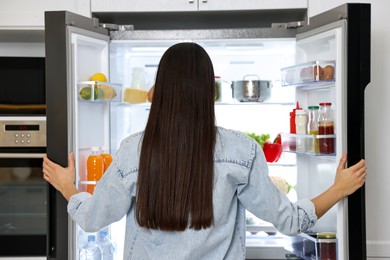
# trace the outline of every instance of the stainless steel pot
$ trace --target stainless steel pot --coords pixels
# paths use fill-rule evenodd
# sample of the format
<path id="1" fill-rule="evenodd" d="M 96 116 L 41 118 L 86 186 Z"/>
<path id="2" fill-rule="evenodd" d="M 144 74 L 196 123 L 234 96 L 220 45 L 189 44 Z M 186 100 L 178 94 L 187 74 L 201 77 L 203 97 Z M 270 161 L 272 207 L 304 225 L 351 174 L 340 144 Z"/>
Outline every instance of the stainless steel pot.
<path id="1" fill-rule="evenodd" d="M 232 90 L 233 97 L 237 100 L 241 102 L 262 102 L 270 97 L 270 89 L 272 85 L 271 81 L 260 80 L 259 76 L 254 74 L 248 74 L 243 77 L 243 80 L 237 81 L 233 81 L 231 86 Z M 257 79 L 255 80 L 250 80 L 249 77 Z"/>

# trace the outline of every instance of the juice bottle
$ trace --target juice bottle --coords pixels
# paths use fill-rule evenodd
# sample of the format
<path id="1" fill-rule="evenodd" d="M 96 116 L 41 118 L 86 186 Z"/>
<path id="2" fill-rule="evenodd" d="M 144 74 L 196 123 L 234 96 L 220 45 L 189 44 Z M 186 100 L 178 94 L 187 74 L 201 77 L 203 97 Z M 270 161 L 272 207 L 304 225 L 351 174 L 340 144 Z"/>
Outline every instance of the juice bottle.
<path id="1" fill-rule="evenodd" d="M 111 155 L 108 150 L 108 147 L 104 146 L 102 146 L 101 149 L 101 155 L 103 158 L 104 168 L 103 172 L 106 172 L 107 169 L 110 165 L 113 159 Z"/>
<path id="2" fill-rule="evenodd" d="M 92 147 L 91 149 L 91 153 L 87 160 L 87 192 L 93 194 L 96 185 L 102 176 L 104 171 L 104 165 L 103 158 L 100 154 L 99 148 L 97 147 Z"/>
<path id="3" fill-rule="evenodd" d="M 333 135 L 334 133 L 334 124 L 332 116 L 331 106 L 331 102 L 322 102 L 324 103 L 320 103 L 320 108 L 318 124 L 318 134 L 321 135 Z M 334 137 L 320 137 L 319 140 L 319 152 L 322 154 L 331 154 L 335 153 L 335 149 L 334 145 L 335 139 Z"/>

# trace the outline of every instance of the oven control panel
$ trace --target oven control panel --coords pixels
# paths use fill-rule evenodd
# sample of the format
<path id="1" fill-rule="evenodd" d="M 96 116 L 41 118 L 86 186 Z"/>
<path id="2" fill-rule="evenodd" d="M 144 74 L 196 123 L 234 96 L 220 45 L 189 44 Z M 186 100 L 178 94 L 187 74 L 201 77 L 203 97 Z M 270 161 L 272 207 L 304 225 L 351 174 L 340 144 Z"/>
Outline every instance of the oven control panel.
<path id="1" fill-rule="evenodd" d="M 0 147 L 46 147 L 46 117 L 35 116 L 33 117 L 0 117 Z"/>

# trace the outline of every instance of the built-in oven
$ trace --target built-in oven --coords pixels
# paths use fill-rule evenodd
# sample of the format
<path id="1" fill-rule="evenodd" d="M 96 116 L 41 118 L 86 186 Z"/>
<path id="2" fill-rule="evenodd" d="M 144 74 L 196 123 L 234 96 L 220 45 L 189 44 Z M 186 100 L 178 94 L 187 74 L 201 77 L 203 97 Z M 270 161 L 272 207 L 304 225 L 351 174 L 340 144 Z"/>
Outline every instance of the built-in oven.
<path id="1" fill-rule="evenodd" d="M 42 176 L 42 161 L 46 151 L 46 121 L 45 88 L 45 68 L 44 57 L 0 57 L 0 73 L 2 81 L 0 88 L 0 248 L 0 257 L 33 256 L 45 256 L 47 249 L 48 225 L 48 208 L 49 186 Z"/>

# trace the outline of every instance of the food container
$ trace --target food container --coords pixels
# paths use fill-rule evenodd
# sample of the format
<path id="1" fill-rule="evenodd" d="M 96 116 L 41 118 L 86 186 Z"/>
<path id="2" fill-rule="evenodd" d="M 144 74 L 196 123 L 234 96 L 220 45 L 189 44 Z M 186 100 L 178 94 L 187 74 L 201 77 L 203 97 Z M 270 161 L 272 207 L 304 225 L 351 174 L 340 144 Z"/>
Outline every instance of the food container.
<path id="1" fill-rule="evenodd" d="M 312 83 L 325 83 L 330 82 L 335 80 L 335 61 L 313 61 L 293 66 L 284 68 L 281 70 L 282 76 L 282 86 L 297 85 Z"/>
<path id="2" fill-rule="evenodd" d="M 108 82 L 90 81 L 79 81 L 78 84 L 78 93 L 79 100 L 88 101 L 98 102 L 117 101 L 121 101 L 121 86 L 117 84 L 113 84 Z"/>
<path id="3" fill-rule="evenodd" d="M 237 81 L 233 81 L 231 85 L 234 99 L 235 99 L 241 102 L 262 102 L 269 98 L 271 90 L 272 85 L 271 81 L 260 80 L 259 75 L 245 75 L 242 80 Z"/>
<path id="4" fill-rule="evenodd" d="M 332 232 L 322 232 L 320 233 L 303 233 L 296 236 L 290 238 L 289 242 L 286 244 L 285 249 L 306 260 L 336 260 L 337 252 L 337 244 L 336 233 Z"/>

